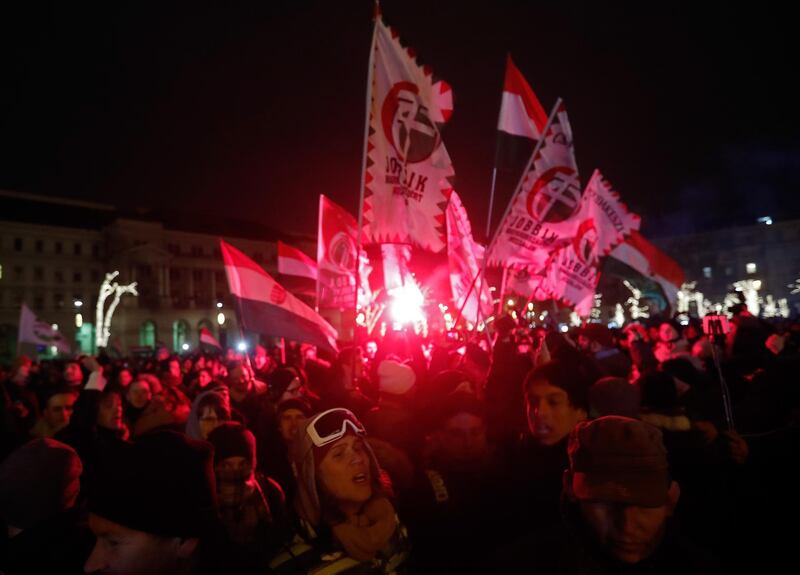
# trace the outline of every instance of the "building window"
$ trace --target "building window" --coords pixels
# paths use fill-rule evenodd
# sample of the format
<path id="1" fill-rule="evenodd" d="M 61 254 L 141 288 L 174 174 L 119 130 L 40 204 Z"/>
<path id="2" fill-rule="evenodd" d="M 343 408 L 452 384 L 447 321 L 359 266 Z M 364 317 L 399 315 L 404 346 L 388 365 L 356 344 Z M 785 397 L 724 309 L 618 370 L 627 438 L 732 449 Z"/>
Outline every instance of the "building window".
<path id="1" fill-rule="evenodd" d="M 24 270 L 22 266 L 14 266 L 13 271 L 14 279 L 18 281 L 23 281 L 24 279 Z"/>
<path id="2" fill-rule="evenodd" d="M 35 243 L 35 252 L 41 254 L 43 251 L 43 241 L 41 240 L 36 240 Z"/>
<path id="3" fill-rule="evenodd" d="M 725 269 L 725 275 L 726 277 L 730 277 L 732 275 L 733 271 L 732 267 L 728 266 Z"/>
<path id="4" fill-rule="evenodd" d="M 64 298 L 63 294 L 57 293 L 53 295 L 53 301 L 54 307 L 59 308 L 63 308 L 64 304 Z"/>
<path id="5" fill-rule="evenodd" d="M 198 283 L 201 283 L 203 280 L 203 271 L 201 270 L 194 270 L 193 273 L 193 280 Z"/>
<path id="6" fill-rule="evenodd" d="M 703 277 L 708 279 L 712 278 L 712 268 L 710 267 L 704 267 L 702 271 L 703 273 Z"/>
<path id="7" fill-rule="evenodd" d="M 167 247 L 168 252 L 174 255 L 180 255 L 180 248 L 178 244 L 170 243 Z"/>
<path id="8" fill-rule="evenodd" d="M 77 242 L 74 245 L 74 256 L 78 256 L 82 255 L 82 244 L 81 244 Z"/>
<path id="9" fill-rule="evenodd" d="M 214 272 L 216 285 L 220 286 L 221 285 L 226 281 L 225 279 L 224 272 L 222 272 L 216 271 L 218 272 Z"/>
<path id="10" fill-rule="evenodd" d="M 63 282 L 64 280 L 64 274 L 62 270 L 56 270 L 54 273 L 54 280 L 57 282 Z"/>
<path id="11" fill-rule="evenodd" d="M 44 307 L 44 297 L 41 295 L 35 295 L 34 298 L 34 308 L 37 310 L 42 310 Z"/>
<path id="12" fill-rule="evenodd" d="M 92 270 L 91 273 L 91 278 L 92 282 L 96 282 L 95 283 L 99 281 L 99 277 L 100 275 L 98 271 L 96 270 Z"/>
<path id="13" fill-rule="evenodd" d="M 77 271 L 73 273 L 73 283 L 79 283 L 83 281 L 82 278 L 82 273 L 78 271 Z"/>
<path id="14" fill-rule="evenodd" d="M 147 320 L 140 326 L 139 339 L 140 346 L 154 348 L 156 341 L 156 326 L 153 321 Z"/>
<path id="15" fill-rule="evenodd" d="M 43 268 L 39 267 L 35 267 L 34 270 L 34 280 L 38 282 L 43 281 L 44 279 L 44 273 Z"/>
<path id="16" fill-rule="evenodd" d="M 3 268 L 1 264 L 0 265 L 0 280 L 2 279 L 3 273 Z"/>
<path id="17" fill-rule="evenodd" d="M 202 257 L 203 255 L 203 250 L 201 246 L 199 246 L 193 245 L 191 248 L 191 252 L 192 256 L 198 257 Z"/>
<path id="18" fill-rule="evenodd" d="M 92 247 L 92 257 L 94 258 L 98 258 L 100 254 L 100 246 L 97 244 L 93 244 Z"/>
<path id="19" fill-rule="evenodd" d="M 23 248 L 23 242 L 22 238 L 15 238 L 14 241 L 14 250 L 18 252 L 21 252 Z"/>
<path id="20" fill-rule="evenodd" d="M 755 262 L 750 262 L 746 264 L 746 273 L 749 274 L 755 274 L 757 270 L 757 266 Z"/>
<path id="21" fill-rule="evenodd" d="M 63 245 L 61 241 L 57 241 L 54 246 L 54 250 L 56 254 L 62 254 L 63 250 Z"/>

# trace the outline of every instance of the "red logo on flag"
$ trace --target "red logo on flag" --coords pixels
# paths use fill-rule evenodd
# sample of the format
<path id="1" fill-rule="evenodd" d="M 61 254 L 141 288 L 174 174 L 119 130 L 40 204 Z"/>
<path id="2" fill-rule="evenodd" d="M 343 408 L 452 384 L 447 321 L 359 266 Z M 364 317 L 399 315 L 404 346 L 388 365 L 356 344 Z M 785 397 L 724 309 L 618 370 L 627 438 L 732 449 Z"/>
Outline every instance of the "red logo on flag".
<path id="1" fill-rule="evenodd" d="M 276 283 L 273 287 L 270 294 L 270 298 L 271 302 L 277 305 L 281 305 L 286 300 L 287 294 L 285 289 L 281 286 Z"/>
<path id="2" fill-rule="evenodd" d="M 597 250 L 598 236 L 593 219 L 588 219 L 581 223 L 577 231 L 576 236 L 573 241 L 573 247 L 576 254 L 586 265 L 596 265 L 598 257 Z"/>
<path id="3" fill-rule="evenodd" d="M 381 111 L 383 130 L 387 138 L 401 159 L 411 163 L 417 163 L 428 159 L 440 144 L 439 133 L 429 114 L 429 110 L 419 101 L 419 88 L 411 82 L 400 82 L 395 84 L 386 96 Z"/>
<path id="4" fill-rule="evenodd" d="M 528 194 L 527 201 L 527 210 L 532 217 L 540 221 L 555 223 L 562 222 L 570 218 L 580 208 L 581 191 L 578 185 L 577 174 L 573 169 L 563 166 L 557 166 L 546 171 L 538 178 Z"/>

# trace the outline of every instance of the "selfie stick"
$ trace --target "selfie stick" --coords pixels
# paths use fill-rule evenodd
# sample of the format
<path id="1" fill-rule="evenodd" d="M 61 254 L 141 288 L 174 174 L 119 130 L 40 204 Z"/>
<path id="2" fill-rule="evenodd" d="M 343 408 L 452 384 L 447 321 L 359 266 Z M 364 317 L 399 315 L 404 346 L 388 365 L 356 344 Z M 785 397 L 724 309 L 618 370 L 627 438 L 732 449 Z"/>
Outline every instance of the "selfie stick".
<path id="1" fill-rule="evenodd" d="M 724 414 L 728 431 L 735 431 L 730 395 L 729 389 L 723 375 L 717 350 L 717 342 L 722 340 L 725 336 L 721 321 L 715 317 L 708 322 L 708 334 L 711 338 L 712 342 L 712 356 L 718 375 L 723 400 Z"/>

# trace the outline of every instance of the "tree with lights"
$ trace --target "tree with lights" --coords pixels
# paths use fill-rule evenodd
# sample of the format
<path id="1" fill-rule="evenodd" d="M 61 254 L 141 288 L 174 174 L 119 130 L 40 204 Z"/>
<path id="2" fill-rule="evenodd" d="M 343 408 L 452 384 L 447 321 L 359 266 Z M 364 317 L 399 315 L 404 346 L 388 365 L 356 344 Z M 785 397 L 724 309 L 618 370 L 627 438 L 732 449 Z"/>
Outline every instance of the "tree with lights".
<path id="1" fill-rule="evenodd" d="M 125 285 L 121 285 L 117 282 L 113 281 L 119 274 L 118 270 L 111 273 L 107 273 L 104 280 L 101 285 L 96 310 L 96 324 L 97 328 L 96 337 L 96 344 L 97 348 L 103 348 L 107 347 L 111 332 L 111 323 L 113 315 L 121 299 L 122 295 L 127 294 L 139 296 L 136 288 L 137 282 Z M 112 294 L 114 298 L 106 310 L 105 303 Z"/>

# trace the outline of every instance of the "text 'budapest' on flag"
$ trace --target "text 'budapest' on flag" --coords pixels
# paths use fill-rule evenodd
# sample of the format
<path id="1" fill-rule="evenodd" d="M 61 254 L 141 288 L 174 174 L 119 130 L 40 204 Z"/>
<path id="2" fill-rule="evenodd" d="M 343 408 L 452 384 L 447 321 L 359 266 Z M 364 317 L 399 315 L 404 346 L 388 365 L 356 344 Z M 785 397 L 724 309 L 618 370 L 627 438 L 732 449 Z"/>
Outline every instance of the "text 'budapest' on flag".
<path id="1" fill-rule="evenodd" d="M 338 335 L 335 329 L 317 313 L 286 290 L 255 262 L 233 246 L 221 240 L 220 244 L 227 278 L 231 293 L 236 300 L 240 323 L 245 329 L 266 335 L 275 336 L 297 341 L 310 343 L 336 352 L 336 339 Z"/>
<path id="2" fill-rule="evenodd" d="M 369 259 L 363 249 L 359 255 L 358 226 L 356 219 L 343 208 L 323 195 L 320 195 L 317 258 L 319 277 L 319 293 L 318 304 L 320 308 L 353 309 L 356 304 L 355 293 L 357 285 L 359 290 L 358 299 L 358 306 L 366 306 L 371 298 L 369 279 L 370 268 Z M 362 274 L 357 278 L 356 273 Z"/>
<path id="3" fill-rule="evenodd" d="M 547 266 L 545 288 L 552 297 L 574 307 L 578 314 L 585 317 L 590 313 L 599 279 L 599 264 L 602 257 L 606 256 L 640 226 L 640 217 L 629 210 L 599 171 L 595 170 L 583 194 L 577 231 L 570 243 L 552 254 Z"/>
<path id="4" fill-rule="evenodd" d="M 452 162 L 442 141 L 440 128 L 452 115 L 452 92 L 445 82 L 434 79 L 430 68 L 418 65 L 413 50 L 401 45 L 396 31 L 385 26 L 380 17 L 376 14 L 369 97 L 367 151 L 363 211 L 365 233 L 369 243 L 404 243 L 435 252 L 443 251 L 446 241 L 445 210 L 451 185 L 448 179 L 455 175 Z"/>
<path id="5" fill-rule="evenodd" d="M 559 98 L 553 109 L 544 136 L 537 145 L 502 221 L 490 245 L 488 256 L 489 266 L 524 268 L 540 271 L 552 253 L 572 241 L 580 223 L 579 213 L 581 209 L 581 183 L 575 156 L 572 131 L 565 107 Z"/>

